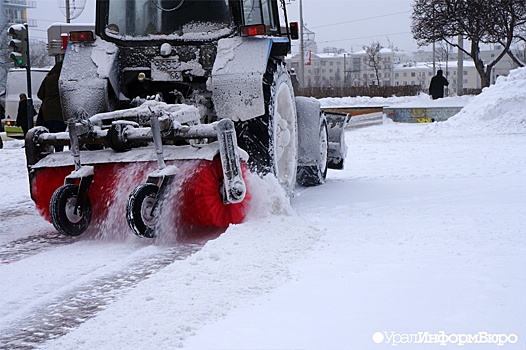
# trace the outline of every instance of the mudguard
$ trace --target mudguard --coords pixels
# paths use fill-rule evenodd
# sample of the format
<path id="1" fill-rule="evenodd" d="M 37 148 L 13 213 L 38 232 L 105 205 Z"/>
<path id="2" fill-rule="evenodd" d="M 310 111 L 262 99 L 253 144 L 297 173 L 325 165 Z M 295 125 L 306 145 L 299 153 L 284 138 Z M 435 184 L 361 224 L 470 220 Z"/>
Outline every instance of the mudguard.
<path id="1" fill-rule="evenodd" d="M 212 92 L 212 97 L 217 115 L 221 119 L 226 118 L 236 121 L 245 121 L 265 114 L 265 105 L 263 91 L 263 76 L 266 72 L 268 60 L 274 46 L 278 47 L 284 43 L 287 38 L 256 37 L 248 38 L 234 37 L 219 40 L 217 55 L 213 68 L 209 88 Z"/>
<path id="2" fill-rule="evenodd" d="M 113 44 L 106 42 L 101 39 L 96 39 L 96 41 L 91 43 L 69 43 L 66 52 L 59 81 L 59 87 L 63 112 L 64 120 L 75 117 L 79 110 L 83 110 L 90 116 L 99 113 L 111 110 L 110 89 L 113 96 L 119 96 L 118 71 L 118 48 Z"/>
<path id="3" fill-rule="evenodd" d="M 320 104 L 316 99 L 305 97 L 296 97 L 296 104 L 298 123 L 298 166 L 312 166 L 318 164 L 320 156 L 320 147 L 319 143 L 320 127 L 325 117 L 323 113 L 321 113 Z"/>
<path id="4" fill-rule="evenodd" d="M 329 142 L 329 151 L 328 158 L 329 156 L 328 168 L 342 170 L 344 166 L 344 162 L 347 152 L 347 147 L 345 141 L 345 128 L 350 120 L 350 115 L 346 113 L 331 113 L 327 112 L 325 113 L 327 121 Z"/>

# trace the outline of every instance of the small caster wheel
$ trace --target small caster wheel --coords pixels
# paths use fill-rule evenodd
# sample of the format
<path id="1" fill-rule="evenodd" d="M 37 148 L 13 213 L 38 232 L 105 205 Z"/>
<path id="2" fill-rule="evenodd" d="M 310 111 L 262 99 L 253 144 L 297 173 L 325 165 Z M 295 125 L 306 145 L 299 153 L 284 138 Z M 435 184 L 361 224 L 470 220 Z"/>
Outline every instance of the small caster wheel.
<path id="1" fill-rule="evenodd" d="M 73 184 L 66 184 L 57 189 L 52 196 L 50 203 L 50 211 L 52 222 L 57 231 L 62 234 L 68 236 L 78 236 L 85 232 L 90 225 L 92 213 L 92 206 L 88 196 L 86 196 L 85 203 L 80 205 L 77 203 L 78 197 L 78 186 Z"/>
<path id="2" fill-rule="evenodd" d="M 126 217 L 128 224 L 135 235 L 142 237 L 151 238 L 155 238 L 155 230 L 158 219 L 157 210 L 154 210 L 157 195 L 159 191 L 159 187 L 156 184 L 146 183 L 138 186 L 132 191 L 129 197 L 126 210 Z"/>

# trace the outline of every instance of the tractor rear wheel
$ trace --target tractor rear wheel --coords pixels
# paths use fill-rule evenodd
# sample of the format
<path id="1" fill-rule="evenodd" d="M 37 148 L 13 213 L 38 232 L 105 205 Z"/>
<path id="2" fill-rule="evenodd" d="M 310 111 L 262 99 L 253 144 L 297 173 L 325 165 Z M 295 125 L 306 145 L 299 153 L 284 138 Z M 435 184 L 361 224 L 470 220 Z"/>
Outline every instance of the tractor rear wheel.
<path id="1" fill-rule="evenodd" d="M 154 209 L 156 198 L 160 188 L 156 185 L 151 183 L 146 183 L 138 186 L 131 192 L 127 203 L 126 216 L 127 221 L 134 234 L 141 237 L 151 238 L 155 238 L 155 232 L 158 219 L 157 213 Z"/>
<path id="2" fill-rule="evenodd" d="M 60 233 L 67 236 L 78 236 L 86 231 L 91 221 L 92 211 L 92 206 L 88 196 L 87 195 L 82 205 L 78 206 L 78 186 L 73 184 L 67 184 L 60 187 L 54 192 L 50 202 L 50 213 L 53 225 L 57 230 Z"/>
<path id="3" fill-rule="evenodd" d="M 293 192 L 296 181 L 297 157 L 297 120 L 295 100 L 291 79 L 284 65 L 279 61 L 270 59 L 263 80 L 263 86 L 266 114 L 250 120 L 238 123 L 237 127 L 238 135 L 238 145 L 249 153 L 249 165 L 252 171 L 264 175 L 272 172 L 289 197 Z"/>

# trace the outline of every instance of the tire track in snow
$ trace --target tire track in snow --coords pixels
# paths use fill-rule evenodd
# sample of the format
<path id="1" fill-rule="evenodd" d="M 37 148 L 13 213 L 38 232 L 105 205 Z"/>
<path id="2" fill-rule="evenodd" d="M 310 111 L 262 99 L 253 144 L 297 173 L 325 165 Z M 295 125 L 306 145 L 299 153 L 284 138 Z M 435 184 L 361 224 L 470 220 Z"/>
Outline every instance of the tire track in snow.
<path id="1" fill-rule="evenodd" d="M 32 215 L 34 215 L 35 209 L 31 206 L 33 202 L 27 201 L 22 201 L 24 202 L 12 203 L 10 204 L 15 207 L 12 207 L 2 208 L 2 216 L 3 220 L 13 219 L 17 218 L 21 216 Z"/>
<path id="2" fill-rule="evenodd" d="M 57 247 L 70 244 L 77 241 L 79 237 L 67 237 L 55 232 L 50 232 L 42 234 L 33 235 L 14 240 L 0 245 L 0 264 L 7 264 L 21 260 L 30 256 L 35 255 L 52 247 Z"/>
<path id="3" fill-rule="evenodd" d="M 188 244 L 171 248 L 167 251 L 150 257 L 126 269 L 93 280 L 88 284 L 66 293 L 57 298 L 50 300 L 48 304 L 40 307 L 33 312 L 31 316 L 21 320 L 0 333 L 0 350 L 24 350 L 35 349 L 47 341 L 61 337 L 90 319 L 94 317 L 108 305 L 122 296 L 137 284 L 175 261 L 184 259 L 201 249 L 204 244 Z"/>

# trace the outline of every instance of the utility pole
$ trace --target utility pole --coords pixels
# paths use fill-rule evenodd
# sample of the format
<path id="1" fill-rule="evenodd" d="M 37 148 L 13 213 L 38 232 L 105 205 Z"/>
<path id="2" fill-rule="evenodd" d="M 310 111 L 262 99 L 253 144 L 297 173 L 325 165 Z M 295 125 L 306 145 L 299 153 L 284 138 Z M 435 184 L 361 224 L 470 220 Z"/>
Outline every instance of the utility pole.
<path id="1" fill-rule="evenodd" d="M 299 23 L 300 29 L 300 57 L 299 76 L 300 88 L 304 88 L 304 80 L 305 74 L 304 76 L 305 64 L 305 58 L 304 37 L 304 32 L 303 11 L 302 0 L 299 0 L 299 7 L 300 25 Z"/>
<path id="2" fill-rule="evenodd" d="M 344 62 L 343 61 L 344 65 L 344 70 L 343 75 L 344 73 L 343 80 L 343 86 L 345 89 L 346 83 L 347 72 L 346 67 L 346 53 L 343 54 Z"/>
<path id="3" fill-rule="evenodd" d="M 463 38 L 462 34 L 459 34 L 458 39 L 458 47 L 457 68 L 457 96 L 459 96 L 463 94 L 463 50 L 462 52 L 463 46 Z"/>
<path id="4" fill-rule="evenodd" d="M 10 55 L 10 59 L 14 61 L 15 66 L 26 69 L 27 87 L 27 118 L 28 130 L 33 127 L 33 114 L 32 116 L 33 107 L 31 83 L 31 69 L 30 56 L 28 23 L 16 24 L 11 26 L 8 30 L 8 34 L 12 36 L 12 38 L 9 43 L 9 46 L 13 48 L 13 52 Z"/>
<path id="5" fill-rule="evenodd" d="M 435 44 L 436 40 L 435 31 L 433 31 L 433 41 L 432 45 L 433 57 L 433 75 L 437 74 L 436 73 L 436 57 Z M 433 0 L 432 3 L 433 8 L 433 12 L 432 17 L 433 15 L 433 19 L 435 22 L 435 0 Z"/>
<path id="6" fill-rule="evenodd" d="M 435 48 L 435 43 L 433 40 L 433 75 L 435 75 L 437 73 L 436 66 Z"/>
<path id="7" fill-rule="evenodd" d="M 27 99 L 27 113 L 28 131 L 33 127 L 33 109 L 34 111 L 33 105 L 32 92 L 31 69 L 30 57 L 29 40 L 29 34 L 28 25 L 26 22 L 24 25 L 26 29 L 27 33 L 26 39 L 27 41 L 27 59 L 26 74 L 27 94 L 28 92 Z"/>
<path id="8" fill-rule="evenodd" d="M 66 19 L 66 23 L 70 23 L 71 19 L 70 8 L 70 4 L 69 0 L 65 0 Z"/>

